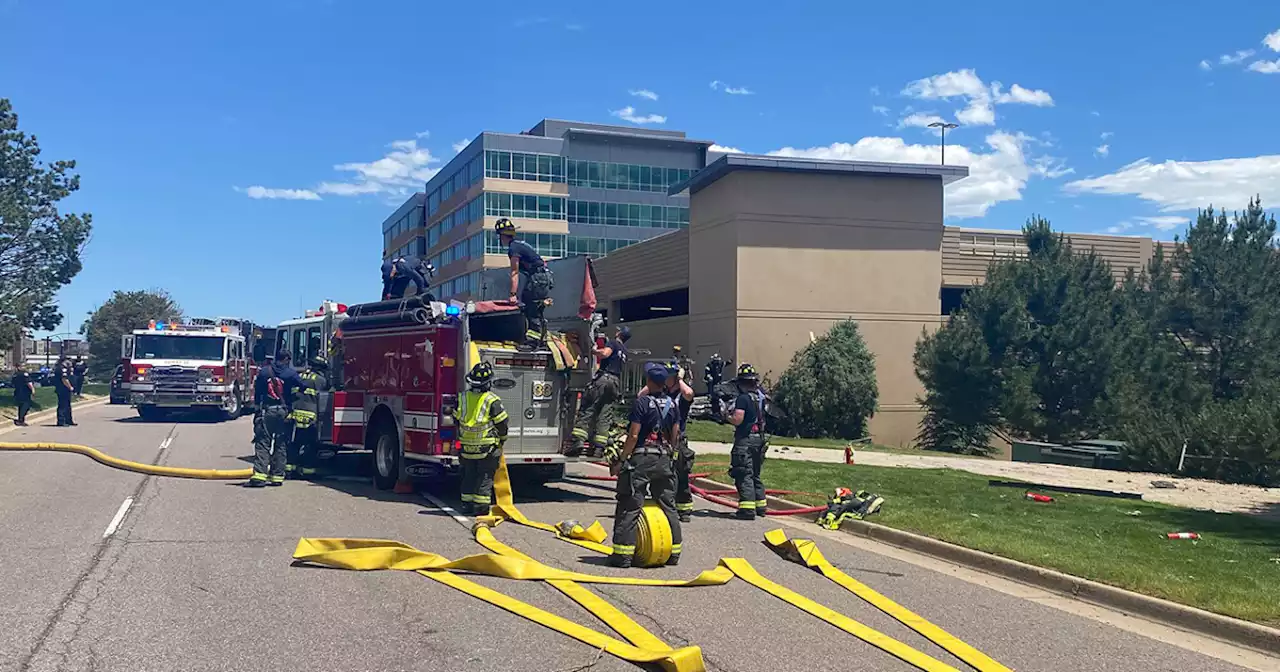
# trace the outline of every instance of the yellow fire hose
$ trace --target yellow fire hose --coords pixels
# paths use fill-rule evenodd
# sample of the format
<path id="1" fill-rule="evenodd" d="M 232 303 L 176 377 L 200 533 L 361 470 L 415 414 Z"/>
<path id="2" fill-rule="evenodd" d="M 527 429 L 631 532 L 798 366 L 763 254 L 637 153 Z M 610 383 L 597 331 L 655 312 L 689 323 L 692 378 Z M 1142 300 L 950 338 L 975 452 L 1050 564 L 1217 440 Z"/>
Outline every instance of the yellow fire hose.
<path id="1" fill-rule="evenodd" d="M 46 451 L 74 453 L 86 456 L 102 464 L 118 469 L 139 473 L 159 476 L 211 480 L 233 480 L 248 479 L 252 473 L 252 469 L 223 470 L 213 469 L 195 469 L 146 464 L 112 457 L 88 446 L 58 443 L 14 443 L 0 442 L 0 451 Z"/>
<path id="2" fill-rule="evenodd" d="M 687 581 L 594 575 L 551 568 L 496 540 L 490 529 L 505 520 L 555 534 L 561 540 L 607 555 L 613 550 L 602 543 L 608 535 L 598 521 L 564 535 L 558 527 L 529 519 L 514 504 L 505 460 L 494 479 L 496 502 L 488 516 L 476 517 L 475 540 L 491 552 L 452 560 L 388 540 L 302 538 L 292 555 L 297 561 L 349 570 L 410 570 L 633 663 L 658 665 L 669 672 L 704 672 L 701 650 L 696 645 L 674 649 L 618 609 L 579 584 L 594 584 L 684 588 L 722 585 L 737 577 L 926 672 L 957 672 L 955 668 L 763 577 L 745 558 L 722 558 L 716 566 Z M 785 558 L 815 570 L 956 656 L 979 672 L 1010 672 L 1007 668 L 909 610 L 831 566 L 811 540 L 789 540 L 781 529 L 766 533 L 765 543 Z M 544 581 L 584 607 L 627 641 L 622 641 L 473 582 L 460 573 L 529 581 Z M 151 475 L 198 479 L 248 479 L 252 470 L 193 469 L 146 464 L 115 458 L 87 446 L 56 443 L 0 443 L 0 450 L 79 453 L 109 467 Z M 671 554 L 672 537 L 665 516 L 656 505 L 647 504 L 641 517 L 636 559 L 641 566 L 661 566 Z"/>

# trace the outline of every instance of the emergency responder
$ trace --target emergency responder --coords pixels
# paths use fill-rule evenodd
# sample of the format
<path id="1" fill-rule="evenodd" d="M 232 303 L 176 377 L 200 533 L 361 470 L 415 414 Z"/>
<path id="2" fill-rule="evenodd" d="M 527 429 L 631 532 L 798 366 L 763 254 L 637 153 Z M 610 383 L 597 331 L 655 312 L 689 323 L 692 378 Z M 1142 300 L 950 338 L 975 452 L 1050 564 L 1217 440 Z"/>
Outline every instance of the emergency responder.
<path id="1" fill-rule="evenodd" d="M 667 396 L 675 401 L 679 414 L 680 439 L 676 446 L 673 465 L 675 474 L 675 506 L 681 523 L 690 523 L 693 509 L 693 500 L 690 487 L 689 477 L 696 454 L 689 446 L 685 431 L 694 396 L 694 392 L 691 386 L 685 382 L 683 367 L 674 359 L 668 366 L 668 375 L 664 391 Z M 649 394 L 647 386 L 640 391 L 641 396 Z"/>
<path id="2" fill-rule="evenodd" d="M 259 371 L 254 382 L 254 401 L 256 409 L 255 426 L 260 419 L 262 431 L 255 440 L 255 456 L 252 475 L 246 485 L 253 488 L 268 485 L 278 486 L 283 484 L 285 477 L 286 455 L 289 436 L 289 415 L 292 409 L 292 395 L 295 390 L 303 387 L 304 383 L 291 365 L 291 356 L 287 349 L 281 349 L 277 354 L 273 363 L 264 365 Z"/>
<path id="3" fill-rule="evenodd" d="M 343 390 L 345 385 L 343 377 L 345 353 L 343 331 L 338 327 L 331 338 L 328 346 L 329 368 L 329 382 L 332 390 Z"/>
<path id="4" fill-rule="evenodd" d="M 518 302 L 526 319 L 526 345 L 540 347 L 546 343 L 547 326 L 544 316 L 546 302 L 554 286 L 553 275 L 543 259 L 530 244 L 515 238 L 516 226 L 506 217 L 497 220 L 495 228 L 501 243 L 506 248 L 510 263 L 510 302 Z M 523 273 L 525 277 L 524 288 L 520 290 L 520 277 Z"/>
<path id="5" fill-rule="evenodd" d="M 731 457 L 730 474 L 734 479 L 739 501 L 737 513 L 737 518 L 749 520 L 765 515 L 767 505 L 766 492 L 760 474 L 767 449 L 765 399 L 764 391 L 759 387 L 759 376 L 752 364 L 744 363 L 738 367 L 736 382 L 739 393 L 726 420 L 735 427 Z"/>
<path id="6" fill-rule="evenodd" d="M 57 402 L 57 426 L 61 427 L 68 426 L 76 426 L 72 416 L 72 400 L 74 389 L 72 366 L 70 361 L 63 359 L 58 362 L 53 373 Z"/>
<path id="7" fill-rule="evenodd" d="M 455 413 L 455 420 L 461 445 L 462 495 L 462 514 L 487 513 L 492 502 L 493 482 L 509 427 L 509 417 L 497 395 L 490 390 L 494 371 L 490 364 L 482 362 L 473 366 L 466 378 L 468 389 Z"/>
<path id="8" fill-rule="evenodd" d="M 620 397 L 620 379 L 628 354 L 626 343 L 632 335 L 628 326 L 621 326 L 616 330 L 615 337 L 602 347 L 597 347 L 592 350 L 601 360 L 594 378 L 582 395 L 578 412 L 571 433 L 572 445 L 567 456 L 578 456 L 583 452 L 585 444 L 590 440 L 592 456 L 601 457 L 608 440 L 607 431 L 615 413 L 614 405 Z"/>
<path id="9" fill-rule="evenodd" d="M 286 473 L 306 478 L 316 476 L 315 459 L 318 450 L 319 436 L 317 421 L 320 408 L 320 393 L 328 391 L 329 383 L 327 376 L 328 363 L 326 357 L 318 356 L 312 359 L 308 369 L 298 375 L 305 384 L 296 391 L 292 410 L 289 416 L 293 424 L 293 428 L 286 467 Z"/>
<path id="10" fill-rule="evenodd" d="M 639 519 L 646 497 L 652 497 L 664 512 L 671 528 L 672 550 L 666 565 L 677 565 L 682 551 L 682 537 L 680 523 L 675 504 L 673 456 L 680 435 L 677 405 L 674 400 L 664 393 L 669 370 L 667 364 L 651 362 L 645 365 L 647 394 L 637 397 L 630 408 L 628 433 L 619 461 L 611 464 L 611 471 L 617 478 L 616 505 L 611 564 L 616 567 L 630 567 L 635 553 Z"/>
<path id="11" fill-rule="evenodd" d="M 683 354 L 681 345 L 677 344 L 672 347 L 673 359 L 680 370 L 679 374 L 682 381 L 689 386 L 693 387 L 693 381 L 692 372 L 694 367 L 694 363 L 691 358 Z"/>
<path id="12" fill-rule="evenodd" d="M 436 272 L 432 265 L 416 257 L 405 258 L 401 257 L 384 261 L 381 268 L 383 284 L 382 299 L 387 300 L 403 298 L 410 284 L 414 285 L 417 295 L 427 296 L 428 278 Z"/>

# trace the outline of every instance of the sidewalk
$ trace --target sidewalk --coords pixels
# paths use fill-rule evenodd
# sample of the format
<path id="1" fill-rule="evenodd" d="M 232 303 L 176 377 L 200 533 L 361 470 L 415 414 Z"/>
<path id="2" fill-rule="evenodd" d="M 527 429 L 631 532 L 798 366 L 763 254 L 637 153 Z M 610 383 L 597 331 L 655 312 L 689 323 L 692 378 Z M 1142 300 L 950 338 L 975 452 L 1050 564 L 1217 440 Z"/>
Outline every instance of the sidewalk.
<path id="1" fill-rule="evenodd" d="M 1280 520 L 1280 489 L 1228 484 L 1205 480 L 1178 478 L 1163 474 L 1099 470 L 1061 465 L 1038 464 L 943 455 L 909 455 L 855 450 L 854 466 L 896 467 L 924 469 L 955 469 L 1002 479 L 1019 480 L 1051 485 L 1142 493 L 1144 499 L 1182 507 L 1223 512 L 1247 513 L 1273 520 Z M 789 447 L 772 445 L 768 453 L 768 458 L 843 464 L 845 456 L 841 450 Z M 691 448 L 700 455 L 729 455 L 730 445 L 710 442 L 690 442 Z M 1173 481 L 1177 487 L 1173 489 L 1154 488 L 1151 481 Z"/>

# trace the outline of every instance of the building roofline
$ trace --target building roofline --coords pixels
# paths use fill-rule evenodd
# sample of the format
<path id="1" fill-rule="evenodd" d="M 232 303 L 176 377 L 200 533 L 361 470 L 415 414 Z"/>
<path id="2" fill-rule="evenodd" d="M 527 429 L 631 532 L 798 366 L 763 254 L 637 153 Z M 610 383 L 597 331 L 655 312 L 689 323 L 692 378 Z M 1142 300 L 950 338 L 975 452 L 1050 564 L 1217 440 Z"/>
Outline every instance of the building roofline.
<path id="1" fill-rule="evenodd" d="M 969 167 L 962 166 L 832 160 L 741 154 L 726 154 L 695 174 L 687 180 L 672 186 L 668 192 L 673 195 L 689 189 L 690 194 L 696 193 L 730 173 L 739 170 L 772 171 L 843 175 L 854 174 L 899 177 L 939 177 L 945 185 L 969 176 Z"/>
<path id="2" fill-rule="evenodd" d="M 648 142 L 663 142 L 681 145 L 693 145 L 705 147 L 713 146 L 714 141 L 699 140 L 676 136 L 647 133 L 640 129 L 633 131 L 606 131 L 597 129 L 570 127 L 565 132 L 565 137 L 574 135 L 637 140 Z"/>

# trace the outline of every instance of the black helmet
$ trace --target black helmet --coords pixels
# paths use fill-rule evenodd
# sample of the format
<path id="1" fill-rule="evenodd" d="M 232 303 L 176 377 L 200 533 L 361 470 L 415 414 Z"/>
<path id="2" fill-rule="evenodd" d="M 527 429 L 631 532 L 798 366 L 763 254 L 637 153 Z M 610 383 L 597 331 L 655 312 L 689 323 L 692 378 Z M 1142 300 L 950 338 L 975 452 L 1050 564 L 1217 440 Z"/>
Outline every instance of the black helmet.
<path id="1" fill-rule="evenodd" d="M 492 367 L 489 363 L 483 362 L 472 367 L 466 378 L 468 385 L 474 388 L 480 388 L 487 389 L 491 383 L 494 372 Z"/>
<path id="2" fill-rule="evenodd" d="M 328 361 L 325 357 L 317 356 L 312 358 L 309 362 L 310 367 L 315 370 L 324 370 L 328 368 Z"/>
<path id="3" fill-rule="evenodd" d="M 514 235 L 516 231 L 515 225 L 507 217 L 502 217 L 497 220 L 495 224 L 495 231 L 500 235 Z"/>
<path id="4" fill-rule="evenodd" d="M 759 379 L 759 375 L 754 367 L 751 364 L 743 362 L 738 368 L 737 375 L 738 379 L 758 381 Z"/>

